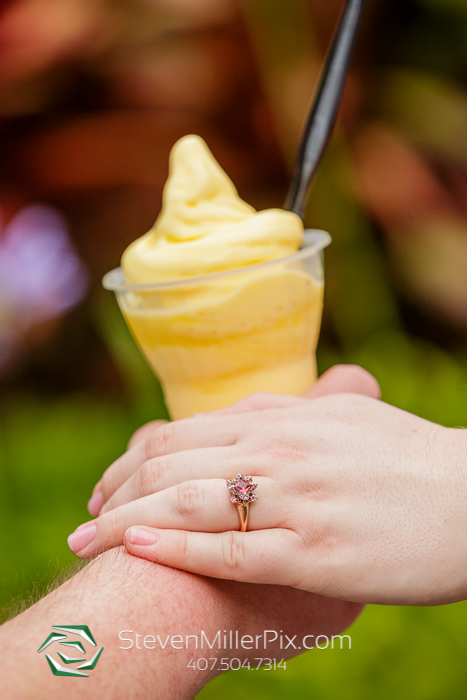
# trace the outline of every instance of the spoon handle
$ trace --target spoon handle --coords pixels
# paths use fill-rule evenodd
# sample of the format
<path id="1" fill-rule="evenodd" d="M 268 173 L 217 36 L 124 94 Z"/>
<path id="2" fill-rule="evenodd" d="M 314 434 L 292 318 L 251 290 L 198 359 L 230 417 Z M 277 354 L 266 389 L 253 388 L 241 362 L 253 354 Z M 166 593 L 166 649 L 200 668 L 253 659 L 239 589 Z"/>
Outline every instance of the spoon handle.
<path id="1" fill-rule="evenodd" d="M 326 60 L 320 80 L 316 98 L 312 106 L 301 141 L 293 171 L 291 183 L 283 209 L 295 212 L 303 219 L 303 211 L 310 186 L 334 129 L 351 60 L 365 0 L 347 0 L 345 8 Z"/>

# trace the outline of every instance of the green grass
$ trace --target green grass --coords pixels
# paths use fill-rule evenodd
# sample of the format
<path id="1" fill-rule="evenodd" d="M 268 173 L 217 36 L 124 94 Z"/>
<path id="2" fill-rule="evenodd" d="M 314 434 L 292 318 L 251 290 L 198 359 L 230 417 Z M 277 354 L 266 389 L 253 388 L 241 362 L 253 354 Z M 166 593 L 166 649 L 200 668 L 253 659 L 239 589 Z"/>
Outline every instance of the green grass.
<path id="1" fill-rule="evenodd" d="M 128 397 L 120 402 L 98 400 L 86 395 L 78 395 L 58 400 L 46 400 L 31 396 L 19 395 L 0 406 L 0 526 L 4 535 L 0 540 L 0 607 L 30 587 L 33 582 L 49 579 L 75 559 L 67 547 L 66 538 L 78 525 L 90 518 L 86 505 L 93 487 L 103 472 L 125 449 L 129 438 L 140 425 L 156 417 L 167 417 L 159 384 L 140 355 L 114 305 L 110 303 L 100 307 L 101 325 L 113 348 L 123 374 L 128 380 Z"/>
<path id="2" fill-rule="evenodd" d="M 130 365 L 137 374 L 144 401 L 122 404 L 100 401 L 81 396 L 45 402 L 26 396 L 18 397 L 3 412 L 0 423 L 0 522 L 3 536 L 0 540 L 1 603 L 5 604 L 34 581 L 45 580 L 74 560 L 66 545 L 66 536 L 80 523 L 87 519 L 86 502 L 93 486 L 105 467 L 122 452 L 131 433 L 142 421 L 165 414 L 156 383 L 139 359 L 124 328 L 117 322 L 113 333 L 121 361 Z M 401 700 L 456 699 L 462 695 L 467 679 L 464 660 L 467 656 L 467 603 L 437 608 L 406 608 L 370 606 L 351 630 L 352 650 L 313 650 L 288 663 L 287 671 L 232 671 L 210 684 L 198 697 L 228 700 L 254 693 L 256 698 L 310 698 L 358 700 L 397 697 Z M 446 355 L 430 344 L 411 341 L 396 332 L 373 335 L 351 358 L 320 355 L 321 367 L 343 359 L 358 361 L 375 372 L 382 385 L 385 398 L 404 408 L 447 425 L 467 425 L 467 405 L 462 362 Z"/>
<path id="3" fill-rule="evenodd" d="M 253 696 L 259 700 L 273 698 L 292 698 L 296 700 L 307 700 L 311 698 L 357 700 L 367 699 L 390 700 L 396 697 L 402 700 L 448 700 L 463 697 L 466 678 L 465 661 L 467 646 L 465 631 L 467 623 L 467 603 L 438 608 L 401 608 L 369 606 L 349 632 L 352 638 L 352 649 L 314 650 L 287 662 L 287 670 L 267 671 L 232 671 L 214 681 L 198 695 L 199 700 L 234 700 L 239 697 Z"/>

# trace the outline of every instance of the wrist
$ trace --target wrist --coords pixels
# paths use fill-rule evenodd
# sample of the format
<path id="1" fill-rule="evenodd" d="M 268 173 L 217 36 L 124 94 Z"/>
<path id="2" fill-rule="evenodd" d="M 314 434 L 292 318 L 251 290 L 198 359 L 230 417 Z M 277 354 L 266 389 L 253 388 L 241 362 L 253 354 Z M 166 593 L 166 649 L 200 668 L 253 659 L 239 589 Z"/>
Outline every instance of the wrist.
<path id="1" fill-rule="evenodd" d="M 216 675 L 227 669 L 220 659 L 239 658 L 242 662 L 249 657 L 263 656 L 260 649 L 237 641 L 258 635 L 261 639 L 267 630 L 285 631 L 290 637 L 338 634 L 350 624 L 361 610 L 360 605 L 324 598 L 286 587 L 246 584 L 200 577 L 159 565 L 131 556 L 122 548 L 115 548 L 96 558 L 73 578 L 28 610 L 4 626 L 0 631 L 3 664 L 10 674 L 0 675 L 0 696 L 6 700 L 42 700 L 56 693 L 57 678 L 52 675 L 43 654 L 35 653 L 54 624 L 85 624 L 89 626 L 97 642 L 104 650 L 98 666 L 86 681 L 86 697 L 90 700 L 108 698 L 125 700 L 130 696 L 169 700 L 189 700 Z M 300 653 L 296 647 L 284 647 L 278 640 L 268 645 L 268 656 L 290 657 Z M 82 698 L 82 679 L 65 678 L 67 700 Z M 195 646 L 203 633 L 210 642 L 220 633 L 220 644 Z M 179 641 L 168 644 L 166 640 L 178 635 L 185 641 L 187 635 L 193 635 L 188 647 Z M 164 646 L 154 644 L 150 638 L 158 635 Z M 207 668 L 197 664 L 200 659 L 209 659 Z M 29 674 L 24 674 L 25 656 Z M 132 643 L 122 641 L 130 636 Z M 192 658 L 195 665 L 187 667 Z M 231 629 L 233 633 L 233 645 L 230 639 Z"/>
<path id="2" fill-rule="evenodd" d="M 434 501 L 440 504 L 439 521 L 443 528 L 445 543 L 442 544 L 444 565 L 435 575 L 435 582 L 431 587 L 433 600 L 427 604 L 447 604 L 467 599 L 467 548 L 464 537 L 460 535 L 467 527 L 467 430 L 460 428 L 448 428 L 436 426 L 437 430 L 431 446 L 435 445 L 434 452 L 436 456 L 438 486 Z"/>
<path id="3" fill-rule="evenodd" d="M 114 700 L 125 699 L 134 693 L 140 696 L 181 700 L 192 698 L 220 670 L 202 670 L 190 671 L 187 666 L 191 658 L 221 656 L 216 647 L 208 651 L 170 642 L 163 648 L 144 641 L 145 636 L 158 635 L 163 642 L 179 635 L 184 639 L 188 635 L 200 636 L 202 629 L 210 640 L 220 630 L 228 629 L 233 621 L 233 609 L 224 591 L 216 582 L 154 564 L 131 556 L 122 548 L 116 548 L 99 556 L 75 576 L 27 611 L 5 625 L 0 632 L 0 645 L 4 649 L 3 660 L 11 671 L 8 678 L 0 679 L 0 696 L 7 698 L 39 700 L 51 696 L 57 680 L 51 673 L 43 653 L 35 653 L 55 624 L 85 624 L 89 626 L 97 643 L 105 648 L 99 663 L 87 680 L 87 698 L 93 698 L 110 697 Z M 82 695 L 82 679 L 67 678 L 67 699 L 74 700 Z M 135 644 L 130 650 L 120 637 L 122 630 L 131 630 Z M 28 678 L 22 678 L 26 655 L 28 659 Z M 136 644 L 135 634 L 142 635 Z"/>

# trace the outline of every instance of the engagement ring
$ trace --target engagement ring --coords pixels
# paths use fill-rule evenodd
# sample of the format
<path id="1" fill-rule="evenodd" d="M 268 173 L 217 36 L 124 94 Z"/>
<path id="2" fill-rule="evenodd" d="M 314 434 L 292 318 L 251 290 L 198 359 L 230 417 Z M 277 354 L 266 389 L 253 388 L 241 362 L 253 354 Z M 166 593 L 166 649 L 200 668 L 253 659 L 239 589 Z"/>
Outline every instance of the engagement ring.
<path id="1" fill-rule="evenodd" d="M 236 478 L 231 480 L 227 480 L 227 487 L 231 495 L 231 502 L 235 504 L 239 515 L 240 525 L 240 531 L 244 533 L 247 529 L 249 511 L 249 504 L 258 499 L 257 495 L 253 493 L 259 484 L 253 482 L 253 480 L 251 476 L 244 477 L 242 474 L 238 474 Z"/>

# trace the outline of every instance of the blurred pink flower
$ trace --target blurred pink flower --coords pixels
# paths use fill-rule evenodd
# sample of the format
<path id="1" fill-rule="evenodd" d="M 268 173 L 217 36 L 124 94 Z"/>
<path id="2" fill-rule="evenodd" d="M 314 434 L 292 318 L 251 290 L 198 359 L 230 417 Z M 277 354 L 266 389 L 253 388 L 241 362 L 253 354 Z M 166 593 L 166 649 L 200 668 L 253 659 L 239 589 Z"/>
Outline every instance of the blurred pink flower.
<path id="1" fill-rule="evenodd" d="M 33 326 L 64 313 L 83 299 L 88 287 L 88 273 L 69 236 L 65 219 L 57 210 L 41 203 L 24 207 L 4 228 L 0 223 L 0 336 L 3 346 L 7 338 L 18 341 L 18 333 L 24 332 Z"/>

